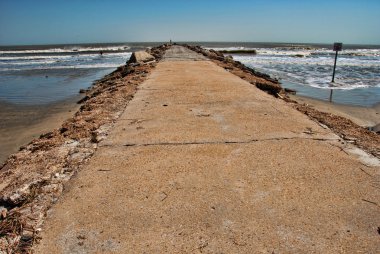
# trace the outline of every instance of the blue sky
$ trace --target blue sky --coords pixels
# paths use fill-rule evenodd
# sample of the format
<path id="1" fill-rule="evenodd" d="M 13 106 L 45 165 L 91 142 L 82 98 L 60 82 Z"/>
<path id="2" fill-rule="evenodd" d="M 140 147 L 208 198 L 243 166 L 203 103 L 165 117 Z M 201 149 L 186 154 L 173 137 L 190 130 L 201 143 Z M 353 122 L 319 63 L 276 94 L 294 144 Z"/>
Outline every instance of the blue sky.
<path id="1" fill-rule="evenodd" d="M 239 0 L 230 1 L 218 0 L 159 0 L 137 0 L 133 1 L 123 0 L 81 0 L 75 1 L 65 0 L 0 0 L 0 45 L 27 44 L 38 44 L 104 42 L 163 41 L 171 39 L 175 41 L 229 41 L 330 43 L 334 41 L 341 41 L 345 43 L 368 44 L 380 44 L 380 0 L 323 0 L 317 1 L 309 0 Z"/>

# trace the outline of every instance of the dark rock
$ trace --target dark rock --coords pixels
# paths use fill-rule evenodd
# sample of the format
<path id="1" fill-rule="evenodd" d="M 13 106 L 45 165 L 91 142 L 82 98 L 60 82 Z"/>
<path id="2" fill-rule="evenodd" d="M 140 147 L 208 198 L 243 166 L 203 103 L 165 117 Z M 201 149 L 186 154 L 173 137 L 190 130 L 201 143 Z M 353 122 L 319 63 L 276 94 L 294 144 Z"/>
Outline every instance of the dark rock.
<path id="1" fill-rule="evenodd" d="M 275 96 L 283 90 L 279 84 L 275 84 L 265 83 L 257 82 L 256 85 L 259 89 L 263 90 Z"/>
<path id="2" fill-rule="evenodd" d="M 59 129 L 60 133 L 62 134 L 66 132 L 67 130 L 68 132 L 68 128 L 64 127 L 63 127 Z"/>
<path id="3" fill-rule="evenodd" d="M 50 132 L 40 135 L 41 140 L 43 138 L 51 139 L 49 138 L 51 138 L 55 135 L 54 134 L 53 132 Z"/>
<path id="4" fill-rule="evenodd" d="M 124 77 L 135 72 L 135 70 L 131 67 L 133 66 L 123 66 L 122 70 L 120 70 L 121 77 Z"/>
<path id="5" fill-rule="evenodd" d="M 88 100 L 89 98 L 90 100 L 90 97 L 86 95 L 86 96 L 81 99 L 76 103 L 79 104 L 80 104 Z"/>
<path id="6" fill-rule="evenodd" d="M 296 90 L 291 89 L 287 88 L 286 88 L 283 90 L 287 93 L 296 95 L 294 94 L 296 94 Z"/>
<path id="7" fill-rule="evenodd" d="M 223 53 L 220 51 L 216 51 L 212 49 L 210 49 L 210 53 L 211 52 L 215 54 L 220 57 L 224 57 Z"/>
<path id="8" fill-rule="evenodd" d="M 235 54 L 251 54 L 256 55 L 257 53 L 257 51 L 255 50 L 222 50 L 218 52 L 221 52 L 219 53 Z"/>
<path id="9" fill-rule="evenodd" d="M 265 79 L 274 83 L 279 83 L 277 79 L 272 78 L 267 74 L 257 71 L 249 67 L 245 66 L 246 70 L 252 74 L 252 75 Z"/>

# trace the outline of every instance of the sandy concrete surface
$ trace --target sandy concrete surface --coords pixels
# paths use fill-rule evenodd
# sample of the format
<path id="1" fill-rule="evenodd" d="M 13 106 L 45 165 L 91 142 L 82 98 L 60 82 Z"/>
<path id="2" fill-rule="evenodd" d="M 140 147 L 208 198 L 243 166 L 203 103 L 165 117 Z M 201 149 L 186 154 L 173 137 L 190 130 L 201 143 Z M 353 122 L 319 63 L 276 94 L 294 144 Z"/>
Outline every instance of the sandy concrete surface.
<path id="1" fill-rule="evenodd" d="M 294 95 L 289 95 L 291 99 L 295 100 L 299 103 L 305 103 L 319 111 L 325 112 L 344 117 L 351 120 L 355 123 L 361 126 L 366 127 L 372 127 L 380 124 L 380 103 L 372 107 L 364 107 L 349 105 L 338 104 L 311 98 L 302 96 Z"/>
<path id="2" fill-rule="evenodd" d="M 61 102 L 44 105 L 29 106 L 8 104 L 9 103 L 0 103 L 0 120 L 1 118 L 0 127 L 0 165 L 6 160 L 9 155 L 18 151 L 20 147 L 27 144 L 34 139 L 39 137 L 42 134 L 60 127 L 65 120 L 73 116 L 80 106 L 76 102 L 81 98 L 78 96 Z"/>
<path id="3" fill-rule="evenodd" d="M 99 150 L 71 182 L 64 195 L 50 211 L 41 234 L 41 242 L 35 246 L 35 253 L 288 253 L 378 253 L 380 249 L 378 228 L 379 224 L 380 182 L 378 161 L 360 158 L 366 156 L 342 141 L 335 135 L 281 101 L 259 90 L 250 84 L 190 51 L 174 46 L 167 54 L 166 60 L 161 62 L 141 86 L 106 140 L 99 144 Z M 350 153 L 351 148 L 357 155 Z"/>

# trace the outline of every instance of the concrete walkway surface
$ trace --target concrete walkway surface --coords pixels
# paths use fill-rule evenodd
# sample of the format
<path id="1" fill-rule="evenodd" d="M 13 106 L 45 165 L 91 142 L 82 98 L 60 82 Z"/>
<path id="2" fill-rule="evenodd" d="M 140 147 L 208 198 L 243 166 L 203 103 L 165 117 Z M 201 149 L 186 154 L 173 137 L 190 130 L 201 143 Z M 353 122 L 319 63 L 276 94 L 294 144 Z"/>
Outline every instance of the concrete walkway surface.
<path id="1" fill-rule="evenodd" d="M 377 229 L 380 224 L 379 166 L 368 165 L 346 150 L 338 137 L 281 101 L 263 92 L 192 51 L 174 46 L 166 54 L 165 60 L 161 62 L 141 86 L 110 134 L 90 161 L 71 182 L 66 192 L 50 212 L 42 232 L 42 240 L 35 248 L 36 253 L 291 253 L 380 253 L 380 240 Z"/>

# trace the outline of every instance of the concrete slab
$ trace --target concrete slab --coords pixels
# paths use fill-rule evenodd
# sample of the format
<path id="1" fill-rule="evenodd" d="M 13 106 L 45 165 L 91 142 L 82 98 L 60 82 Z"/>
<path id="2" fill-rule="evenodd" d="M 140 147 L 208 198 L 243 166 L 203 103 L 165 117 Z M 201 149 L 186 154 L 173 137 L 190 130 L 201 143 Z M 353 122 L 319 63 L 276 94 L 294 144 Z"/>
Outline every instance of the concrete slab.
<path id="1" fill-rule="evenodd" d="M 184 47 L 174 45 L 168 50 L 166 52 L 164 56 L 163 61 L 184 61 L 188 60 L 199 61 L 199 60 L 204 61 L 208 61 L 208 58 L 195 52 L 188 49 Z"/>
<path id="2" fill-rule="evenodd" d="M 200 251 L 211 253 L 224 252 L 232 253 L 273 252 L 291 253 L 298 252 L 330 253 L 362 251 L 373 254 L 378 248 L 378 235 L 374 233 L 378 220 L 378 207 L 362 200 L 380 200 L 379 192 L 373 191 L 369 177 L 360 170 L 361 164 L 336 148 L 328 146 L 325 142 L 308 140 L 254 142 L 249 144 L 230 144 L 124 147 L 102 148 L 89 165 L 75 180 L 64 199 L 54 209 L 47 224 L 38 253 L 78 253 L 93 252 L 140 253 L 192 253 Z"/>

